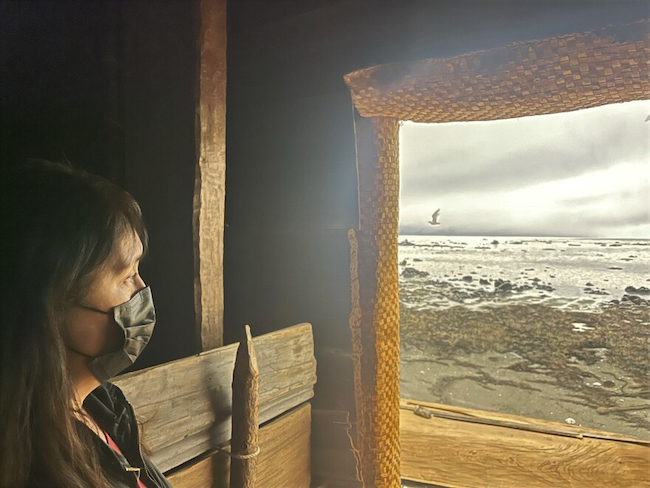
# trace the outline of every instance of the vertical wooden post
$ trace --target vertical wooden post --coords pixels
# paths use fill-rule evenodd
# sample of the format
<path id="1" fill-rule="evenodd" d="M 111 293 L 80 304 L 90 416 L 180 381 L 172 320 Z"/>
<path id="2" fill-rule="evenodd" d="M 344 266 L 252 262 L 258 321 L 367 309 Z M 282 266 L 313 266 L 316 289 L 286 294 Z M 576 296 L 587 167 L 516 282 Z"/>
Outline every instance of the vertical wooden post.
<path id="1" fill-rule="evenodd" d="M 259 428 L 258 419 L 259 403 L 258 382 L 259 374 L 256 357 L 251 336 L 250 327 L 246 324 L 244 336 L 239 345 L 236 358 L 233 377 L 232 426 L 231 455 L 230 488 L 252 488 L 256 486 L 257 455 L 259 454 L 258 434 Z"/>
<path id="2" fill-rule="evenodd" d="M 223 345 L 223 237 L 225 206 L 225 130 L 226 90 L 226 0 L 200 0 L 199 64 L 199 91 L 197 105 L 197 139 L 198 159 L 196 167 L 193 203 L 194 267 L 194 292 L 196 327 L 202 352 Z"/>

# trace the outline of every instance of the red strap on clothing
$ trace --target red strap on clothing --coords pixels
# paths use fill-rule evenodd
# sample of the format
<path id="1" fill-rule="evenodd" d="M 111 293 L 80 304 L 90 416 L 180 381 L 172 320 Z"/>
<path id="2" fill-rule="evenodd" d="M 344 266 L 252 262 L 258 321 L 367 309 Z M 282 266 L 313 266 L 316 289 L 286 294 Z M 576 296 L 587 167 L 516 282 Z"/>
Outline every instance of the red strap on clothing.
<path id="1" fill-rule="evenodd" d="M 108 444 L 112 449 L 120 454 L 125 457 L 121 450 L 120 449 L 111 437 L 106 431 L 104 431 Z M 139 478 L 138 481 L 138 488 L 147 488 L 147 487 Z"/>

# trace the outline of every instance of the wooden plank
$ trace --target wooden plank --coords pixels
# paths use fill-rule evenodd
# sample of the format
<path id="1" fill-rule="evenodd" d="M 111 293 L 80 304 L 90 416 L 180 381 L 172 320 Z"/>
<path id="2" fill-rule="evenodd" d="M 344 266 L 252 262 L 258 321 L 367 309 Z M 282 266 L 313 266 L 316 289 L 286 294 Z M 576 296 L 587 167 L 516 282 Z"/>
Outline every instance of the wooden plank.
<path id="1" fill-rule="evenodd" d="M 221 348 L 117 377 L 113 382 L 124 390 L 126 396 L 133 404 L 139 418 L 144 424 L 144 440 L 153 453 L 152 459 L 164 472 L 217 447 L 231 438 L 232 377 L 238 342 Z M 257 337 L 253 340 L 258 359 L 260 404 L 259 421 L 263 423 L 308 400 L 313 396 L 313 387 L 316 381 L 316 362 L 314 356 L 312 329 L 310 324 L 304 323 Z"/>
<path id="2" fill-rule="evenodd" d="M 311 477 L 310 466 L 311 455 L 310 448 L 311 408 L 309 402 L 302 405 L 261 427 L 259 432 L 260 454 L 258 458 L 257 477 L 259 487 L 277 487 L 306 488 L 310 486 Z M 229 456 L 225 453 L 217 452 L 194 463 L 168 476 L 169 481 L 177 488 L 216 487 L 228 487 Z"/>
<path id="3" fill-rule="evenodd" d="M 361 488 L 360 471 L 358 456 L 353 447 L 353 441 L 356 437 L 355 425 L 350 420 L 350 411 L 320 410 L 314 409 L 312 413 L 312 461 L 314 479 L 317 485 L 332 486 L 353 486 Z"/>
<path id="4" fill-rule="evenodd" d="M 176 488 L 219 487 L 227 488 L 229 481 L 228 473 L 229 465 L 229 459 L 227 455 L 219 451 L 208 456 L 203 456 L 194 463 L 189 464 L 170 474 L 166 473 L 167 480 Z"/>
<path id="5" fill-rule="evenodd" d="M 200 0 L 199 56 L 200 60 L 197 117 L 198 160 L 196 165 L 193 204 L 194 278 L 194 294 L 196 325 L 202 352 L 223 345 L 223 237 L 225 210 L 225 179 L 226 159 L 225 155 L 226 93 L 226 0 Z"/>
<path id="6" fill-rule="evenodd" d="M 310 487 L 311 477 L 311 406 L 308 402 L 284 416 L 284 423 L 279 419 L 263 427 L 260 432 L 261 448 L 260 456 L 258 460 L 258 487 Z"/>
<path id="7" fill-rule="evenodd" d="M 576 438 L 525 431 L 509 428 L 433 417 L 428 420 L 408 410 L 401 410 L 400 420 L 401 462 L 402 478 L 410 480 L 452 487 L 523 486 L 547 487 L 568 486 L 648 486 L 650 482 L 650 447 L 627 442 L 589 438 Z"/>

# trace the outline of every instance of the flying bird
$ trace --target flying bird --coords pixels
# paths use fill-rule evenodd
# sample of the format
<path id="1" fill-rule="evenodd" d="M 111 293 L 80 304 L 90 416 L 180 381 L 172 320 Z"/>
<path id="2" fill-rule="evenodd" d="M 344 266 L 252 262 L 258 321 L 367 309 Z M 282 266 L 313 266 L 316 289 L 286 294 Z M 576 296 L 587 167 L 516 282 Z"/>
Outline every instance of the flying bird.
<path id="1" fill-rule="evenodd" d="M 438 218 L 440 213 L 440 209 L 437 209 L 432 215 L 432 220 L 427 222 L 430 224 L 433 225 L 440 225 L 440 222 L 438 222 Z"/>

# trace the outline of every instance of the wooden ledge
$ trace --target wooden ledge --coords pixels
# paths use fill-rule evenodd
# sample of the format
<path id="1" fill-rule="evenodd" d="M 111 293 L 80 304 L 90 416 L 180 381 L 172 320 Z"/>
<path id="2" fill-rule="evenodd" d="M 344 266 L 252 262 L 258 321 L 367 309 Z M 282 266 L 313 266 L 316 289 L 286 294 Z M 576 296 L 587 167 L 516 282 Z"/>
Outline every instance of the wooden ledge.
<path id="1" fill-rule="evenodd" d="M 596 430 L 517 416 L 430 403 L 402 400 L 400 413 L 401 469 L 403 479 L 449 487 L 484 486 L 525 486 L 546 487 L 569 486 L 650 486 L 650 446 L 643 440 Z M 435 414 L 428 419 L 423 412 L 415 413 L 413 407 L 422 406 Z M 550 432 L 540 432 L 517 427 L 536 427 Z M 460 418 L 443 418 L 445 414 Z M 503 421 L 510 425 L 496 425 Z"/>

